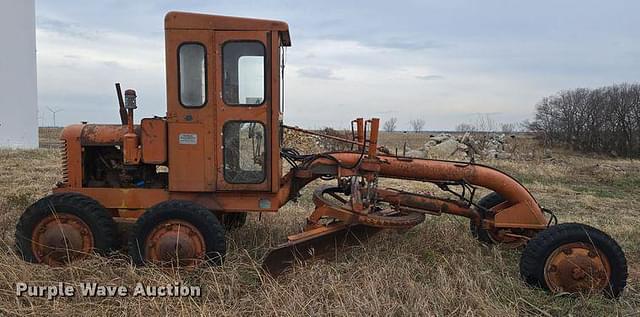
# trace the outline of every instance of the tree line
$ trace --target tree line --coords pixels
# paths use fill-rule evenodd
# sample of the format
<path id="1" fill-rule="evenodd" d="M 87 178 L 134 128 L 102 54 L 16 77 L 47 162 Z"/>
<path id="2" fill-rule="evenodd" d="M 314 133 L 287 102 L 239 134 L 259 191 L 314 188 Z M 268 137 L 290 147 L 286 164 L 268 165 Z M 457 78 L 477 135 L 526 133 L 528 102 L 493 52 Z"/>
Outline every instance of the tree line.
<path id="1" fill-rule="evenodd" d="M 590 152 L 629 157 L 640 157 L 640 84 L 630 84 L 625 83 L 593 89 L 582 88 L 571 90 L 562 91 L 554 95 L 543 98 L 536 106 L 535 120 L 531 123 L 529 128 L 542 136 L 546 144 L 556 144 L 567 145 L 578 151 Z"/>
<path id="2" fill-rule="evenodd" d="M 393 132 L 397 129 L 397 125 L 398 121 L 397 118 L 393 117 L 385 121 L 383 125 L 383 130 L 386 132 Z M 413 131 L 417 133 L 422 131 L 425 125 L 425 121 L 422 119 L 414 119 L 409 122 L 411 127 Z"/>
<path id="3" fill-rule="evenodd" d="M 503 123 L 499 124 L 487 114 L 483 115 L 480 115 L 475 122 L 467 122 L 461 123 L 456 126 L 454 131 L 461 132 L 496 132 L 500 131 L 503 133 L 511 133 L 519 131 L 520 126 L 527 128 L 528 122 L 524 126 L 513 123 Z M 398 119 L 395 117 L 391 117 L 384 122 L 382 129 L 386 132 L 395 132 L 398 126 Z M 423 131 L 426 123 L 424 119 L 413 119 L 408 122 L 412 131 L 418 133 Z"/>

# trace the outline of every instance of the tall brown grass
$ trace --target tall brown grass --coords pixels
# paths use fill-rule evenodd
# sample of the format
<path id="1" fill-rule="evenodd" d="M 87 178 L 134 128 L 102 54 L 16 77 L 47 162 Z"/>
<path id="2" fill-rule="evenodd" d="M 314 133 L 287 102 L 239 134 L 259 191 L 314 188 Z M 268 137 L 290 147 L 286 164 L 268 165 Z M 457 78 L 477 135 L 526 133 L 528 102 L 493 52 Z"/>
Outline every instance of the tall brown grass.
<path id="1" fill-rule="evenodd" d="M 287 234 L 299 231 L 312 207 L 309 188 L 303 191 L 303 198 L 286 206 L 278 214 L 251 216 L 246 226 L 227 235 L 229 250 L 225 265 L 188 271 L 167 272 L 151 268 L 136 268 L 121 254 L 106 258 L 96 256 L 68 267 L 55 268 L 25 263 L 13 251 L 14 226 L 23 209 L 36 199 L 45 195 L 60 177 L 56 150 L 41 149 L 32 151 L 0 150 L 0 316 L 75 316 L 168 315 L 183 316 L 206 315 L 224 316 L 247 315 L 309 316 L 326 315 L 387 316 L 421 315 L 430 316 L 512 316 L 516 315 L 585 316 L 640 315 L 640 209 L 638 205 L 640 172 L 637 161 L 602 160 L 566 155 L 550 160 L 488 162 L 512 173 L 526 184 L 543 205 L 555 210 L 561 221 L 579 221 L 599 227 L 617 239 L 626 252 L 630 268 L 629 286 L 620 300 L 610 300 L 598 295 L 581 296 L 555 295 L 527 286 L 520 280 L 518 270 L 519 251 L 485 246 L 474 240 L 468 232 L 468 223 L 464 219 L 445 216 L 428 218 L 423 224 L 405 232 L 383 232 L 362 245 L 340 253 L 336 261 L 317 261 L 294 267 L 292 272 L 274 280 L 260 271 L 260 261 L 268 249 L 284 241 Z M 137 281 L 150 285 L 163 285 L 177 281 L 202 287 L 203 295 L 199 298 L 153 298 L 137 297 L 93 298 L 77 296 L 52 300 L 15 296 L 15 282 L 25 282 L 36 285 L 52 285 L 61 281 L 75 286 L 87 282 L 133 287 Z M 385 183 L 413 190 L 426 190 L 423 184 L 393 181 Z"/>

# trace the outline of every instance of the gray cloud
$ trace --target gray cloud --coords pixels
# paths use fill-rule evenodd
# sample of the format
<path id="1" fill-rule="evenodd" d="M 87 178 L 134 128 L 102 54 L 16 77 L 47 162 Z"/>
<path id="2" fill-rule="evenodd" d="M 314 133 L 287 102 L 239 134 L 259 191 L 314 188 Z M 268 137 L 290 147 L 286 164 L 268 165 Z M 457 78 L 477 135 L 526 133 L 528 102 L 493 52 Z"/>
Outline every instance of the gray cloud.
<path id="1" fill-rule="evenodd" d="M 407 122 L 415 116 L 424 116 L 433 129 L 445 129 L 474 116 L 467 114 L 473 111 L 485 113 L 501 112 L 499 122 L 516 122 L 531 116 L 534 104 L 543 96 L 574 87 L 594 87 L 614 82 L 637 81 L 640 70 L 640 47 L 636 13 L 640 8 L 640 2 L 624 0 L 598 1 L 571 0 L 559 1 L 547 0 L 524 2 L 450 0 L 352 1 L 237 0 L 133 1 L 122 0 L 77 2 L 69 0 L 37 1 L 38 29 L 61 34 L 68 39 L 49 38 L 41 31 L 38 39 L 39 103 L 85 110 L 84 115 L 67 110 L 59 120 L 74 122 L 85 120 L 106 120 L 103 114 L 95 115 L 88 109 L 112 109 L 116 101 L 76 95 L 80 91 L 98 95 L 111 90 L 113 81 L 120 80 L 138 88 L 148 100 L 138 116 L 161 114 L 165 111 L 165 85 L 163 55 L 163 15 L 170 10 L 175 10 L 284 20 L 290 24 L 293 45 L 288 54 L 291 71 L 287 73 L 287 101 L 289 105 L 305 105 L 304 109 L 289 107 L 285 118 L 290 124 L 323 126 L 348 122 L 350 116 L 364 116 L 393 107 L 399 112 L 382 116 L 397 116 L 400 122 Z M 326 104 L 344 104 L 339 109 L 342 119 L 325 110 Z M 57 64 L 80 65 L 69 70 Z M 75 87 L 79 89 L 60 92 L 61 87 Z M 303 78 L 315 78 L 313 87 Z M 425 81 L 437 81 L 437 85 L 425 85 Z M 113 112 L 111 119 L 117 120 L 117 112 Z"/>
<path id="2" fill-rule="evenodd" d="M 107 61 L 102 61 L 99 63 L 109 68 L 120 68 L 125 69 L 126 67 L 121 63 L 117 61 L 111 60 L 105 60 Z"/>
<path id="3" fill-rule="evenodd" d="M 76 24 L 69 22 L 40 15 L 38 15 L 36 20 L 37 28 L 53 32 L 62 34 L 68 36 L 85 40 L 94 40 L 99 37 L 100 33 L 99 31 L 91 31 Z"/>
<path id="4" fill-rule="evenodd" d="M 424 75 L 420 76 L 416 76 L 416 78 L 423 80 L 430 81 L 437 80 L 441 80 L 445 78 L 444 76 L 436 75 Z"/>
<path id="5" fill-rule="evenodd" d="M 443 48 L 447 46 L 444 43 L 433 40 L 424 39 L 416 38 L 405 38 L 395 37 L 385 38 L 376 37 L 362 41 L 361 43 L 368 46 L 384 48 L 407 50 L 419 50 L 432 49 Z"/>
<path id="6" fill-rule="evenodd" d="M 334 72 L 332 69 L 324 67 L 305 67 L 298 70 L 297 72 L 299 76 L 304 77 L 317 79 L 330 80 L 342 80 L 343 78 L 335 76 Z"/>

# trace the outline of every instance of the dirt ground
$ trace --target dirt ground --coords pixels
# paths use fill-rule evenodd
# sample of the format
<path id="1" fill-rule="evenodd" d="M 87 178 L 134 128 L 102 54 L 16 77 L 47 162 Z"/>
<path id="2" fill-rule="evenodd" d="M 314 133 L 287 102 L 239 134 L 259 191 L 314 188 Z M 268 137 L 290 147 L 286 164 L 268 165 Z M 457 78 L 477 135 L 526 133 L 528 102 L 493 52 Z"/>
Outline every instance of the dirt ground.
<path id="1" fill-rule="evenodd" d="M 430 217 L 422 224 L 405 232 L 383 232 L 361 246 L 339 255 L 337 262 L 316 261 L 295 268 L 293 272 L 274 280 L 259 271 L 260 261 L 268 249 L 284 241 L 286 235 L 300 230 L 312 208 L 310 193 L 314 184 L 303 190 L 302 198 L 283 207 L 279 213 L 270 215 L 251 215 L 245 227 L 227 234 L 229 251 L 224 266 L 170 273 L 151 268 L 134 268 L 123 254 L 106 258 L 94 257 L 69 267 L 56 268 L 25 263 L 14 253 L 14 227 L 24 208 L 37 199 L 46 195 L 60 178 L 59 151 L 50 147 L 33 150 L 0 150 L 0 316 L 85 316 L 89 312 L 96 316 L 128 315 L 223 316 L 248 315 L 307 316 L 326 315 L 393 316 L 415 315 L 454 316 L 512 316 L 516 315 L 585 316 L 640 315 L 640 206 L 635 204 L 640 197 L 640 161 L 598 158 L 557 151 L 548 158 L 530 142 L 523 142 L 522 148 L 537 153 L 527 160 L 505 160 L 484 162 L 509 172 L 526 185 L 543 206 L 554 210 L 561 222 L 582 222 L 602 229 L 618 241 L 626 253 L 629 266 L 629 284 L 620 300 L 611 300 L 598 295 L 582 296 L 554 295 L 527 286 L 520 280 L 518 271 L 519 251 L 486 246 L 471 238 L 466 219 L 448 216 Z M 162 285 L 175 282 L 202 286 L 202 296 L 198 298 L 113 297 L 109 298 L 73 297 L 52 300 L 15 296 L 15 285 L 18 281 L 38 285 L 54 285 L 60 281 L 74 285 L 84 282 L 132 286 L 138 281 L 148 285 Z M 407 135 L 382 135 L 381 140 L 388 148 L 401 147 Z M 413 182 L 387 181 L 383 184 L 414 190 L 425 190 L 425 184 Z M 424 136 L 418 134 L 411 136 L 411 143 L 419 146 Z"/>

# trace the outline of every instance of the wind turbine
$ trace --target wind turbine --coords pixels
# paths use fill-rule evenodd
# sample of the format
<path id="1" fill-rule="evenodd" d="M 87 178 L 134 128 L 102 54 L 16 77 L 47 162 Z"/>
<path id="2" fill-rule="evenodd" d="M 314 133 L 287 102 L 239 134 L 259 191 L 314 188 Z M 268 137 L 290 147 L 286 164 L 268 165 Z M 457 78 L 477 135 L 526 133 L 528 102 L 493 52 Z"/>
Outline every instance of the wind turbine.
<path id="1" fill-rule="evenodd" d="M 56 122 L 56 113 L 63 111 L 63 109 L 55 107 L 51 107 L 47 106 L 47 109 L 52 113 L 53 119 L 53 127 L 57 127 Z"/>

